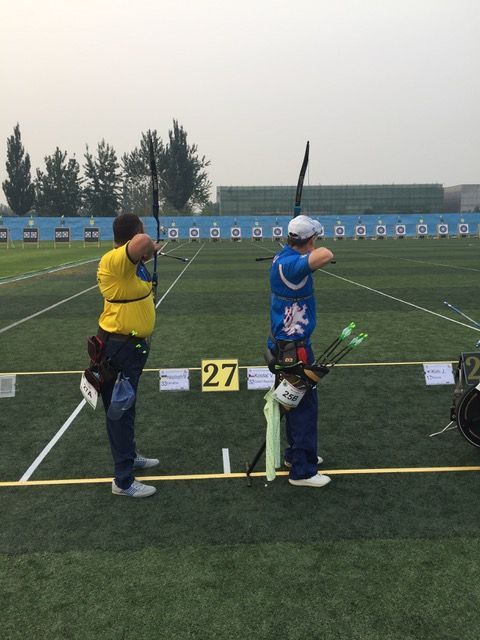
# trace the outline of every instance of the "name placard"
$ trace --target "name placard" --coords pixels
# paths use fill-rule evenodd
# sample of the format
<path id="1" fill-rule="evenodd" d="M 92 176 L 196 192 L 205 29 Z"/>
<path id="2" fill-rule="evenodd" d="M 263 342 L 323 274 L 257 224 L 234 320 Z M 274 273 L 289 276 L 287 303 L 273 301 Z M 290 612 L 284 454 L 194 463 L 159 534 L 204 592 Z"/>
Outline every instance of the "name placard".
<path id="1" fill-rule="evenodd" d="M 455 384 L 452 366 L 450 363 L 424 363 L 423 366 L 426 386 L 435 385 Z"/>
<path id="2" fill-rule="evenodd" d="M 267 390 L 271 388 L 275 381 L 275 375 L 266 367 L 247 367 L 247 390 Z"/>
<path id="3" fill-rule="evenodd" d="M 160 369 L 159 374 L 159 391 L 187 391 L 190 389 L 189 374 L 189 368 L 176 368 L 174 369 Z"/>

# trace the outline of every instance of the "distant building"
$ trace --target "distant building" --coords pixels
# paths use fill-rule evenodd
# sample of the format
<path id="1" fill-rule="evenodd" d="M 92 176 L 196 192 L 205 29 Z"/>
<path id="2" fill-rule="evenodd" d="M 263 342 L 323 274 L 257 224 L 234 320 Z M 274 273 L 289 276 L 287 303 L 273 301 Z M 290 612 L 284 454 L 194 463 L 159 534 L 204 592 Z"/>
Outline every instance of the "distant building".
<path id="1" fill-rule="evenodd" d="M 404 213 L 426 213 L 442 211 L 444 195 L 442 184 L 426 184 L 370 185 L 304 186 L 302 198 L 302 209 L 304 213 L 315 215 L 322 214 Z M 293 209 L 296 186 L 219 186 L 217 190 L 217 202 L 219 209 L 219 215 L 275 215 L 290 214 Z"/>
<path id="2" fill-rule="evenodd" d="M 444 212 L 472 212 L 480 210 L 480 184 L 463 184 L 444 188 Z"/>

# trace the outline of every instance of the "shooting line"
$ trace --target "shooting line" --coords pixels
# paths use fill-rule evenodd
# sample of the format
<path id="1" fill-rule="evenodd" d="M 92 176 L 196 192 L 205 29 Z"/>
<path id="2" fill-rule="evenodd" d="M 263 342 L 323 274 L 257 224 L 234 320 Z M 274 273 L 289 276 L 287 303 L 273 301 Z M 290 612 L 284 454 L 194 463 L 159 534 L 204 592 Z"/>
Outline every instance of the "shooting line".
<path id="1" fill-rule="evenodd" d="M 325 474 L 338 476 L 396 474 L 410 474 L 480 472 L 480 466 L 453 466 L 451 467 L 411 467 L 389 468 L 336 469 L 321 471 Z M 72 485 L 99 484 L 107 484 L 112 482 L 112 476 L 102 478 L 84 478 L 64 479 L 5 481 L 0 482 L 0 488 Z M 217 473 L 147 476 L 139 476 L 140 480 L 158 482 L 185 481 L 246 479 L 245 471 L 238 473 Z M 267 472 L 253 472 L 249 475 L 253 477 L 265 478 Z M 288 476 L 289 471 L 277 471 L 277 476 Z"/>
<path id="2" fill-rule="evenodd" d="M 361 367 L 379 367 L 388 366 L 392 367 L 401 366 L 421 366 L 427 362 L 427 360 L 421 361 L 409 361 L 387 362 L 369 362 L 347 363 L 336 364 L 337 368 L 344 367 L 348 368 Z M 81 370 L 60 370 L 58 371 L 37 371 L 15 372 L 5 372 L 0 375 L 8 376 L 36 376 L 59 375 L 80 375 L 84 372 Z M 237 368 L 241 370 L 256 369 L 264 369 L 266 365 L 241 365 Z M 428 359 L 428 363 L 433 364 L 454 364 L 458 360 L 440 360 L 436 361 Z M 159 367 L 157 368 L 145 368 L 143 373 L 157 373 L 165 367 Z M 201 367 L 184 367 L 189 371 L 201 371 Z M 175 369 L 180 367 L 171 367 Z"/>

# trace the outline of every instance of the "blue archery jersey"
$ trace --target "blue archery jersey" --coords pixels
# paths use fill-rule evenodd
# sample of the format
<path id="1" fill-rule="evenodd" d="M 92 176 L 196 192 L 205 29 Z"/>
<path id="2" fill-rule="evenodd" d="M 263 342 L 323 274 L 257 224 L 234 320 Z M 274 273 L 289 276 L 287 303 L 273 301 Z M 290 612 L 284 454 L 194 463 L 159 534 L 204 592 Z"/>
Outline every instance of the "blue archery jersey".
<path id="1" fill-rule="evenodd" d="M 310 344 L 310 337 L 316 327 L 316 311 L 313 284 L 312 271 L 308 263 L 308 254 L 301 255 L 294 249 L 287 245 L 274 257 L 270 273 L 271 297 L 271 334 L 277 340 L 305 340 L 306 344 Z"/>

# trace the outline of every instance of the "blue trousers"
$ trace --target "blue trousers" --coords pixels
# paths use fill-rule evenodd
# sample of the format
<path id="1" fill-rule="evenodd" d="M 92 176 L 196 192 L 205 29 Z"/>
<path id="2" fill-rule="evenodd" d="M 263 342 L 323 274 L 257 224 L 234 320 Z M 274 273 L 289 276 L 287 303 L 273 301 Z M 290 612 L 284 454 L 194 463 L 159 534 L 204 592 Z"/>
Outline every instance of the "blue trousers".
<path id="1" fill-rule="evenodd" d="M 290 472 L 290 478 L 297 480 L 311 477 L 317 474 L 317 436 L 318 406 L 317 389 L 313 388 L 307 392 L 298 406 L 286 413 L 286 433 L 288 446 L 285 451 L 285 460 L 292 464 Z M 307 347 L 308 358 L 309 362 L 313 362 L 313 353 L 310 347 Z"/>
<path id="2" fill-rule="evenodd" d="M 117 486 L 123 489 L 129 488 L 134 479 L 133 466 L 136 455 L 136 447 L 134 426 L 136 399 L 131 408 L 123 412 L 122 417 L 118 420 L 113 420 L 107 417 L 106 422 L 107 431 L 114 463 L 114 476 Z M 117 371 L 121 371 L 129 380 L 136 394 L 140 377 L 148 357 L 149 346 L 146 340 L 132 338 L 129 342 L 123 343 L 113 339 L 109 339 L 106 344 L 106 357 L 110 359 L 112 365 Z M 115 379 L 105 384 L 101 392 L 104 408 L 106 413 L 110 405 Z"/>
<path id="3" fill-rule="evenodd" d="M 297 408 L 286 412 L 286 433 L 288 446 L 285 451 L 285 460 L 293 465 L 290 471 L 290 478 L 295 479 L 309 478 L 317 474 L 317 420 L 318 410 L 317 389 L 313 388 L 307 392 Z"/>

